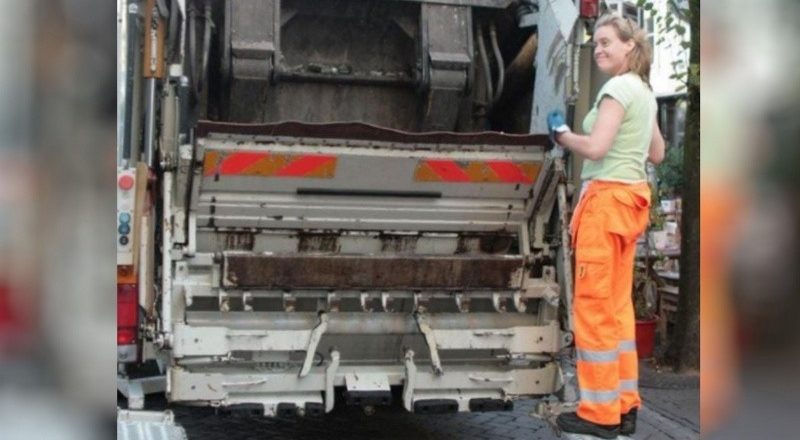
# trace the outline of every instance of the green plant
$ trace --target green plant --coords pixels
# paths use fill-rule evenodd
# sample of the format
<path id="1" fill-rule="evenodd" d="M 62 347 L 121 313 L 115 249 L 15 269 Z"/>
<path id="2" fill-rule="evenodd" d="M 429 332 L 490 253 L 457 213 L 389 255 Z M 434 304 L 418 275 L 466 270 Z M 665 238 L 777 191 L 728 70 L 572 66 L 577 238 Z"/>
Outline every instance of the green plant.
<path id="1" fill-rule="evenodd" d="M 656 167 L 656 173 L 658 180 L 658 186 L 659 198 L 672 198 L 681 195 L 681 190 L 683 186 L 683 173 L 682 169 L 683 161 L 683 146 L 676 146 L 667 149 L 663 162 Z"/>
<path id="2" fill-rule="evenodd" d="M 634 274 L 633 297 L 634 312 L 636 320 L 649 320 L 655 318 L 657 314 L 657 306 L 658 284 L 649 274 L 646 268 L 637 267 Z"/>
<path id="3" fill-rule="evenodd" d="M 658 188 L 651 182 L 650 186 L 651 188 L 650 221 L 647 231 L 656 230 L 663 230 L 665 221 L 665 217 L 661 209 L 661 194 Z"/>

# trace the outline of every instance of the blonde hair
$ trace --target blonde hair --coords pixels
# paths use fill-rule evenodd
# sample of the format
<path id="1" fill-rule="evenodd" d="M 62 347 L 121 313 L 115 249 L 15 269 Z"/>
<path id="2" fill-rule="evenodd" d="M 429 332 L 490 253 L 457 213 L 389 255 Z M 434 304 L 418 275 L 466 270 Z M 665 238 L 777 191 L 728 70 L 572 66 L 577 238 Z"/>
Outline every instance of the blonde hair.
<path id="1" fill-rule="evenodd" d="M 635 45 L 631 52 L 627 56 L 629 70 L 639 75 L 645 84 L 652 88 L 649 81 L 650 77 L 650 71 L 652 60 L 652 49 L 647 38 L 647 34 L 633 21 L 615 14 L 606 14 L 599 18 L 596 23 L 594 28 L 595 32 L 600 28 L 604 26 L 612 26 L 616 31 L 618 37 L 624 42 L 633 41 Z"/>

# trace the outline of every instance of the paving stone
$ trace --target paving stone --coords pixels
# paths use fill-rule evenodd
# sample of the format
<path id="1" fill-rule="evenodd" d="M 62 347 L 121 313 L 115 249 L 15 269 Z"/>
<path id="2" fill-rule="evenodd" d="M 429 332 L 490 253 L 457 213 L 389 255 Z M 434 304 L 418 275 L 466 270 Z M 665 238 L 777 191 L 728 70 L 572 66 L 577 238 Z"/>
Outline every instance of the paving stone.
<path id="1" fill-rule="evenodd" d="M 530 416 L 536 404 L 535 400 L 518 400 L 512 412 L 466 413 L 439 415 L 413 415 L 399 407 L 381 408 L 372 416 L 367 416 L 357 408 L 338 408 L 321 418 L 297 419 L 249 418 L 219 417 L 212 409 L 172 406 L 177 421 L 186 429 L 189 440 L 428 440 L 555 440 L 559 438 L 545 422 Z M 663 373 L 655 375 L 647 371 L 647 365 L 642 365 L 643 374 L 642 395 L 644 406 L 640 411 L 634 440 L 678 440 L 699 439 L 699 392 L 696 378 L 665 377 Z"/>

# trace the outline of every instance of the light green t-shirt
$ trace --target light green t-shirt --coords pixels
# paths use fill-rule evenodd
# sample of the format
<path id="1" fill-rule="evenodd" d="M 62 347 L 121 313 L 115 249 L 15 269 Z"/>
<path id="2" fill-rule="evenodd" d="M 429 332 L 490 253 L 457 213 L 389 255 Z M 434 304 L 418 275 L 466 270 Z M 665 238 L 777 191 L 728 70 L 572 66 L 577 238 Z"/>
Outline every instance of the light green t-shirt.
<path id="1" fill-rule="evenodd" d="M 603 159 L 597 161 L 585 160 L 581 176 L 583 180 L 593 179 L 626 182 L 639 182 L 647 180 L 645 164 L 648 155 L 657 108 L 657 104 L 653 93 L 637 74 L 629 72 L 609 79 L 600 90 L 592 109 L 583 120 L 583 131 L 590 134 L 596 120 L 600 102 L 606 95 L 619 102 L 625 109 L 624 118 L 611 148 Z"/>

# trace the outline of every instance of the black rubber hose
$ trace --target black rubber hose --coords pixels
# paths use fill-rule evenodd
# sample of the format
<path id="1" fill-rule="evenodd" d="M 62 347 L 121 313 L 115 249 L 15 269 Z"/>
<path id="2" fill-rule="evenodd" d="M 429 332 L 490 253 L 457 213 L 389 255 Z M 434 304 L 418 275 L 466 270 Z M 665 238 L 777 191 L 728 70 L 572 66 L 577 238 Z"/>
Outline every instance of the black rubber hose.
<path id="1" fill-rule="evenodd" d="M 211 6 L 210 1 L 206 0 L 204 7 L 204 29 L 203 38 L 202 69 L 199 76 L 198 83 L 198 90 L 202 91 L 206 81 L 208 70 L 210 47 L 210 39 L 212 27 L 211 12 Z"/>
<path id="2" fill-rule="evenodd" d="M 487 105 L 493 102 L 494 96 L 491 75 L 491 71 L 484 41 L 482 28 L 478 25 L 478 31 L 477 40 L 480 57 L 482 62 L 486 85 L 487 97 Z"/>
<path id="3" fill-rule="evenodd" d="M 504 61 L 501 54 L 497 38 L 496 28 L 493 21 L 490 25 L 490 38 L 495 58 L 498 68 L 498 81 L 495 96 L 498 100 L 502 94 L 504 83 L 505 70 Z M 494 100 L 492 102 L 494 105 Z"/>
<path id="4" fill-rule="evenodd" d="M 189 8 L 188 21 L 189 27 L 187 36 L 189 47 L 189 77 L 192 84 L 192 89 L 194 97 L 197 98 L 198 92 L 197 86 L 198 80 L 196 54 L 196 11 L 194 5 Z"/>

